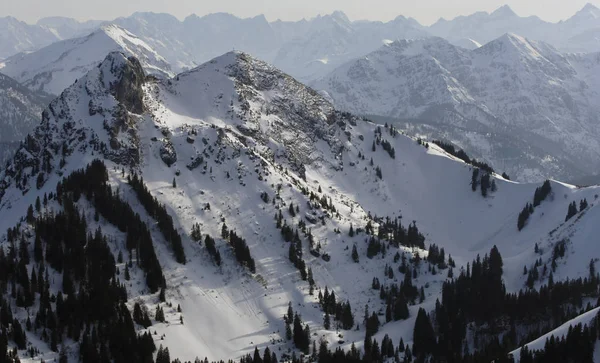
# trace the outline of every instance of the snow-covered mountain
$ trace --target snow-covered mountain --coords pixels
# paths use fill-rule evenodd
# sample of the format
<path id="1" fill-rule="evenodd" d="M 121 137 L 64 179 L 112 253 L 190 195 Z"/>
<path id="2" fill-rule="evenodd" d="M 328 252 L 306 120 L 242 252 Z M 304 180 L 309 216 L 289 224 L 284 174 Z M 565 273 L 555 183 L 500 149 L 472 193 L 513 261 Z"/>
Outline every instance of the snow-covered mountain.
<path id="1" fill-rule="evenodd" d="M 172 76 L 170 66 L 165 59 L 142 40 L 130 32 L 115 25 L 106 25 L 86 36 L 62 41 L 53 44 L 34 52 L 18 54 L 0 63 L 0 71 L 8 75 L 33 90 L 44 91 L 53 94 L 59 94 L 76 80 L 98 65 L 110 51 L 121 51 L 137 57 L 147 72 L 162 76 Z"/>
<path id="2" fill-rule="evenodd" d="M 426 29 L 433 35 L 444 37 L 455 44 L 466 39 L 472 39 L 479 43 L 483 44 L 491 41 L 506 33 L 516 33 L 533 40 L 546 42 L 563 51 L 574 52 L 595 52 L 600 51 L 600 41 L 597 35 L 600 27 L 600 10 L 595 5 L 588 3 L 578 12 L 566 20 L 556 23 L 546 22 L 536 16 L 522 17 L 518 15 L 506 4 L 491 13 L 483 12 L 477 12 L 470 15 L 457 17 L 451 20 L 441 19 Z"/>
<path id="3" fill-rule="evenodd" d="M 33 92 L 9 77 L 0 73 L 0 165 L 4 165 L 4 163 L 11 155 L 12 151 L 16 150 L 19 144 L 25 137 L 29 133 L 38 125 L 41 119 L 41 113 L 47 106 L 51 100 L 51 96 L 45 94 Z"/>
<path id="4" fill-rule="evenodd" d="M 181 21 L 169 14 L 145 12 L 137 12 L 127 17 L 118 18 L 102 24 L 115 24 L 136 36 L 165 58 L 177 72 L 190 69 L 228 51 L 240 50 L 270 62 L 297 78 L 306 82 L 322 77 L 339 65 L 372 52 L 382 45 L 400 39 L 415 39 L 433 35 L 443 37 L 455 45 L 468 49 L 474 49 L 497 38 L 506 33 L 515 33 L 532 40 L 548 42 L 561 51 L 576 52 L 589 52 L 600 51 L 598 7 L 588 4 L 569 19 L 556 23 L 546 22 L 535 16 L 520 17 L 506 5 L 491 13 L 479 12 L 449 20 L 442 19 L 428 27 L 419 24 L 416 20 L 400 15 L 390 22 L 368 21 L 352 21 L 341 11 L 298 21 L 268 21 L 263 14 L 250 18 L 241 18 L 225 13 L 217 13 L 201 16 L 191 15 Z M 0 19 L 1 38 L 0 59 L 9 57 L 20 51 L 31 51 L 56 41 L 85 35 L 101 25 L 99 21 L 79 22 L 70 18 L 53 17 L 42 19 L 36 25 L 29 25 L 11 18 Z"/>
<path id="5" fill-rule="evenodd" d="M 118 18 L 112 22 L 137 35 L 160 53 L 179 71 L 192 68 L 226 52 L 236 49 L 243 50 L 262 57 L 271 58 L 274 51 L 281 43 L 280 37 L 271 27 L 264 16 L 243 19 L 226 13 L 209 14 L 201 17 L 191 15 L 180 21 L 172 15 L 160 13 L 138 12 L 128 17 Z"/>
<path id="6" fill-rule="evenodd" d="M 88 226 L 77 234 L 96 233 L 106 236 L 83 248 L 84 252 L 102 241 L 116 258 L 102 270 L 119 269 L 110 281 L 119 280 L 127 291 L 124 303 L 134 314 L 137 332 L 150 332 L 155 345 L 168 347 L 172 358 L 193 361 L 195 357 L 233 359 L 269 346 L 281 360 L 293 350 L 282 319 L 290 304 L 309 327 L 311 340 L 327 342 L 329 349 L 363 347 L 365 327 L 361 322 L 365 306 L 384 322 L 388 303 L 381 296 L 403 281 L 414 285 L 418 295 L 409 300 L 408 318 L 391 319 L 375 330 L 377 342 L 387 334 L 396 347 L 400 339 L 411 347 L 419 309 L 437 310 L 436 298 L 443 302 L 442 284 L 448 281 L 450 259 L 427 260 L 427 247 L 436 244 L 456 263 L 456 274 L 478 255 L 486 256 L 496 244 L 504 262 L 502 278 L 508 292 L 516 292 L 525 286 L 524 268 L 537 271 L 542 265 L 553 266 L 532 280 L 532 286 L 588 276 L 596 251 L 598 188 L 579 188 L 556 182 L 547 183 L 551 191 L 540 204 L 536 184 L 518 184 L 481 171 L 479 179 L 473 167 L 438 148 L 335 109 L 324 97 L 268 64 L 241 52 L 230 52 L 167 81 L 145 76 L 141 62 L 115 51 L 55 99 L 44 112 L 41 124 L 23 143 L 6 169 L 0 172 L 0 230 L 12 229 L 0 241 L 23 268 L 39 270 L 39 258 L 45 260 L 49 277 L 44 284 L 54 295 L 70 286 L 64 275 L 86 280 L 71 269 L 63 273 L 55 268 L 57 239 L 36 238 L 44 229 L 31 227 L 55 216 Z M 41 354 L 18 350 L 24 362 L 57 358 L 59 350 L 76 361 L 89 340 L 88 331 L 80 342 L 51 328 L 27 331 L 26 338 Z M 335 327 L 336 314 L 331 313 L 331 327 L 317 296 L 326 289 L 335 292 L 337 302 L 349 302 L 355 321 L 348 330 Z M 144 235 L 130 235 L 129 228 L 108 212 L 113 203 L 133 211 L 122 218 L 139 218 L 137 224 L 148 226 L 150 243 L 140 250 Z M 162 295 L 154 285 L 147 286 L 151 271 L 144 259 L 155 254 L 167 290 Z M 77 182 L 60 180 L 100 158 L 107 167 Z M 555 328 L 545 319 L 519 327 L 518 340 L 527 339 L 529 332 Z M 517 219 L 527 200 L 539 200 L 523 230 L 517 230 Z M 63 347 L 52 352 L 39 336 L 48 330 Z M 25 325 L 28 315 L 23 302 L 13 306 L 15 321 Z M 590 202 L 565 222 L 569 204 L 584 199 Z M 21 236 L 19 257 L 9 246 L 16 236 Z M 151 327 L 144 328 L 141 305 L 149 311 Z M 63 253 L 73 254 L 81 243 L 70 246 L 66 238 Z M 86 193 L 104 182 L 112 189 L 94 189 L 105 197 Z M 175 235 L 180 236 L 182 252 L 175 252 Z M 28 313 L 36 315 L 38 291 Z M 583 303 L 570 305 L 571 313 L 584 308 Z M 244 239 L 243 248 L 229 231 Z M 70 299 L 88 292 L 81 287 Z M 487 179 L 492 189 L 480 192 Z M 108 348 L 118 344 L 110 334 Z M 23 256 L 39 256 L 25 264 Z M 381 280 L 382 290 L 371 288 Z M 164 310 L 165 319 L 159 318 L 159 307 Z M 140 183 L 148 189 L 131 189 Z M 384 251 L 375 236 L 384 241 Z M 83 178 L 83 170 L 72 178 Z"/>
<path id="7" fill-rule="evenodd" d="M 537 39 L 542 40 L 549 33 L 553 33 L 553 28 L 554 24 L 546 22 L 535 16 L 525 17 L 518 16 L 507 4 L 490 13 L 484 12 L 477 12 L 470 15 L 460 16 L 451 20 L 441 19 L 429 27 L 429 31 L 434 35 L 446 38 L 451 41 L 463 39 L 472 39 L 481 44 L 487 43 L 506 33 L 516 33 L 532 39 Z"/>
<path id="8" fill-rule="evenodd" d="M 581 55 L 565 55 L 545 43 L 531 41 L 514 34 L 506 34 L 476 49 L 470 50 L 455 46 L 441 38 L 428 38 L 412 41 L 399 41 L 389 44 L 370 54 L 340 67 L 324 78 L 314 83 L 316 89 L 325 90 L 336 106 L 354 113 L 384 116 L 399 119 L 418 119 L 418 131 L 454 141 L 472 154 L 482 157 L 521 180 L 541 179 L 547 176 L 566 178 L 587 175 L 597 167 L 600 153 L 597 100 L 600 94 L 600 84 L 597 76 L 600 72 L 599 54 Z"/>
<path id="9" fill-rule="evenodd" d="M 269 23 L 263 15 L 244 19 L 225 13 L 210 14 L 202 17 L 191 15 L 181 22 L 171 15 L 150 13 L 136 13 L 129 17 L 116 19 L 114 23 L 132 32 L 148 43 L 168 60 L 177 70 L 186 69 L 209 60 L 227 51 L 240 50 L 271 62 L 288 73 L 300 79 L 307 80 L 312 79 L 355 57 L 368 53 L 391 39 L 423 37 L 427 34 L 415 19 L 407 19 L 401 16 L 390 22 L 351 22 L 343 12 L 337 11 L 330 14 L 296 22 L 277 21 Z"/>
<path id="10" fill-rule="evenodd" d="M 47 17 L 39 19 L 36 23 L 36 25 L 48 29 L 57 35 L 58 39 L 63 40 L 81 36 L 89 33 L 101 26 L 104 21 L 98 20 L 79 21 L 71 18 L 58 16 L 54 16 L 52 17 Z"/>
<path id="11" fill-rule="evenodd" d="M 129 17 L 115 19 L 115 23 L 137 35 L 168 59 L 176 71 L 187 69 L 233 49 L 241 50 L 268 61 L 300 80 L 309 81 L 319 78 L 343 63 L 367 54 L 384 44 L 401 39 L 417 39 L 432 35 L 443 37 L 453 44 L 469 49 L 474 49 L 507 33 L 515 33 L 533 40 L 546 42 L 561 50 L 584 52 L 600 51 L 597 34 L 600 25 L 596 16 L 598 10 L 593 4 L 589 4 L 566 21 L 555 23 L 546 22 L 535 16 L 521 17 L 516 14 L 506 5 L 491 13 L 479 12 L 449 20 L 441 19 L 430 27 L 423 26 L 413 19 L 400 16 L 386 23 L 375 21 L 352 21 L 341 11 L 295 22 L 281 21 L 268 22 L 264 16 L 242 19 L 229 14 L 219 13 L 200 17 L 193 15 L 181 22 L 169 14 L 136 13 Z"/>
<path id="12" fill-rule="evenodd" d="M 0 18 L 0 60 L 4 59 L 21 52 L 35 50 L 61 40 L 83 35 L 90 32 L 100 25 L 101 21 L 89 21 L 81 23 L 73 19 L 60 17 L 43 18 L 33 25 L 28 24 L 11 17 Z"/>
<path id="13" fill-rule="evenodd" d="M 274 64 L 302 80 L 308 81 L 322 76 L 337 66 L 357 57 L 364 55 L 376 49 L 383 44 L 393 40 L 404 38 L 418 38 L 428 35 L 424 28 L 415 21 L 401 16 L 387 23 L 377 22 L 351 22 L 343 12 L 335 12 L 330 15 L 320 16 L 311 20 L 309 31 L 283 44 L 273 60 Z"/>
<path id="14" fill-rule="evenodd" d="M 0 60 L 20 52 L 36 48 L 47 45 L 58 40 L 56 35 L 47 29 L 29 25 L 12 17 L 0 18 Z"/>

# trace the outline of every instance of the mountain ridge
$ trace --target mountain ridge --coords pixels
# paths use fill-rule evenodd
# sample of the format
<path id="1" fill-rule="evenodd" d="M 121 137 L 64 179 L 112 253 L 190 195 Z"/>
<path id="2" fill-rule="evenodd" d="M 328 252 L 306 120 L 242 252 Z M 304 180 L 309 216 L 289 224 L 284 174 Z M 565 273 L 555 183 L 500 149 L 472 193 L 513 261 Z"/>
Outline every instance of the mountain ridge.
<path id="1" fill-rule="evenodd" d="M 172 75 L 169 65 L 164 58 L 154 51 L 150 46 L 128 31 L 115 25 L 105 25 L 87 36 L 58 42 L 32 53 L 19 54 L 4 61 L 0 66 L 0 70 L 32 89 L 45 91 L 49 93 L 60 94 L 66 87 L 85 74 L 102 60 L 109 51 L 122 50 L 128 53 L 137 55 L 150 73 L 166 76 Z"/>
<path id="2" fill-rule="evenodd" d="M 560 53 L 550 46 L 541 42 L 535 42 L 514 34 L 507 34 L 472 51 L 456 47 L 441 38 L 425 39 L 392 43 L 358 60 L 346 64 L 311 85 L 327 92 L 337 107 L 359 114 L 379 115 L 400 119 L 421 118 L 428 124 L 433 122 L 451 127 L 464 128 L 474 132 L 485 129 L 491 132 L 535 134 L 552 142 L 554 146 L 539 144 L 553 158 L 563 158 L 566 154 L 574 161 L 587 152 L 587 161 L 580 164 L 581 171 L 567 170 L 552 175 L 567 177 L 572 173 L 581 173 L 594 159 L 594 105 L 592 100 L 598 92 L 597 81 L 590 73 L 598 67 L 594 56 L 583 57 Z M 489 146 L 466 140 L 455 132 L 450 139 L 466 146 L 469 152 L 499 164 L 498 153 L 489 152 Z M 530 136 L 518 149 L 526 151 L 533 140 Z M 510 170 L 510 174 L 523 173 L 523 165 Z M 542 174 L 559 171 L 550 165 Z M 560 153 L 550 151 L 560 144 Z M 523 131 L 514 131 L 515 126 Z M 573 149 L 568 151 L 565 145 Z M 523 179 L 529 176 L 519 175 Z"/>
<path id="3" fill-rule="evenodd" d="M 92 232 L 102 226 L 108 248 L 116 257 L 121 251 L 123 263 L 117 262 L 127 293 L 123 306 L 134 313 L 136 303 L 147 307 L 151 326 L 131 323 L 136 334 L 151 332 L 154 344 L 169 348 L 172 357 L 191 361 L 204 355 L 213 359 L 238 359 L 268 346 L 280 356 L 300 352 L 286 336 L 282 317 L 289 312 L 287 303 L 331 349 L 362 349 L 367 328 L 358 322 L 365 307 L 383 320 L 390 305 L 372 285 L 380 281 L 384 292 L 409 280 L 417 294 L 407 297 L 407 316 L 379 324 L 374 336 L 379 342 L 386 334 L 394 342 L 419 343 L 413 332 L 422 310 L 435 311 L 453 263 L 457 272 L 479 256 L 498 249 L 503 254 L 503 279 L 507 292 L 516 293 L 527 286 L 523 268 L 535 270 L 539 261 L 557 264 L 552 274 L 557 281 L 587 277 L 590 256 L 594 254 L 598 215 L 597 188 L 579 188 L 550 180 L 551 193 L 538 204 L 521 232 L 516 228 L 519 212 L 538 192 L 540 185 L 511 182 L 497 174 L 474 167 L 436 145 L 335 109 L 325 98 L 278 69 L 243 52 L 230 52 L 168 80 L 146 76 L 140 61 L 114 51 L 60 95 L 45 111 L 43 123 L 26 139 L 7 169 L 0 171 L 0 230 L 34 231 L 27 215 L 30 208 L 33 219 L 64 212 L 71 205 L 65 177 L 99 159 L 111 190 L 146 224 L 165 280 L 164 300 L 145 286 L 145 272 L 138 265 L 135 249 L 125 247 L 134 241 L 102 214 L 95 217 L 98 198 L 86 195 L 73 200 Z M 334 291 L 336 301 L 347 303 L 359 330 L 326 327 L 326 314 L 317 296 L 324 291 Z M 163 223 L 151 199 L 171 218 L 172 228 L 180 237 L 186 261 L 175 261 Z M 586 198 L 590 203 L 565 222 L 569 204 Z M 41 341 L 37 343 L 47 360 L 60 356 Z M 64 339 L 71 358 L 77 359 L 78 343 Z M 543 273 L 531 283 L 537 289 L 551 277 Z M 441 246 L 453 261 L 437 257 L 434 246 Z M 17 319 L 23 325 L 27 317 L 24 308 L 15 308 Z M 36 211 L 36 198 L 42 199 L 49 194 L 48 204 Z M 35 235 L 22 233 L 32 253 Z M 561 258 L 553 256 L 557 245 L 569 251 Z M 166 322 L 151 313 L 161 307 L 165 310 Z M 9 233 L 0 237 L 3 248 L 10 246 Z M 47 267 L 56 280 L 62 275 L 52 267 Z M 62 287 L 52 286 L 52 294 L 58 294 Z M 192 236 L 200 228 L 201 242 Z M 527 331 L 544 328 L 526 325 Z M 247 256 L 256 264 L 252 272 Z M 495 185 L 484 191 L 486 181 Z M 332 311 L 330 319 L 339 322 Z"/>

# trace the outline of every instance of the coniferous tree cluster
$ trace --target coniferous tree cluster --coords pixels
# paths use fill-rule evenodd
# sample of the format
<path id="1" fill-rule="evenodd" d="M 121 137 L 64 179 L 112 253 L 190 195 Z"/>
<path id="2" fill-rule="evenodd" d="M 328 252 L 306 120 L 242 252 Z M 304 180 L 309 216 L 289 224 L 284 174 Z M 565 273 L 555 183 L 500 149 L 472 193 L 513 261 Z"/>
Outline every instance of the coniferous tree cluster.
<path id="1" fill-rule="evenodd" d="M 410 223 L 407 230 L 403 225 L 398 217 L 394 218 L 393 220 L 387 217 L 380 222 L 377 235 L 378 239 L 389 241 L 393 246 L 397 247 L 401 245 L 409 247 L 417 247 L 421 249 L 425 249 L 425 236 L 421 233 L 420 233 L 415 221 L 411 225 Z M 366 227 L 367 234 L 372 234 L 373 228 L 370 221 L 369 221 Z"/>
<path id="2" fill-rule="evenodd" d="M 356 245 L 353 245 L 351 256 L 353 261 L 356 263 L 360 262 L 359 261 L 359 257 Z"/>
<path id="3" fill-rule="evenodd" d="M 155 313 L 155 320 L 158 322 L 163 322 L 167 321 L 165 319 L 164 311 L 160 305 L 161 304 L 158 304 Z"/>
<path id="4" fill-rule="evenodd" d="M 497 191 L 496 181 L 491 176 L 491 172 L 484 170 L 482 173 L 478 167 L 474 167 L 472 173 L 470 184 L 473 192 L 477 191 L 477 186 L 480 186 L 480 190 L 483 197 L 486 198 L 490 192 L 494 192 Z"/>
<path id="5" fill-rule="evenodd" d="M 195 223 L 192 227 L 191 234 L 191 238 L 196 242 L 201 242 L 202 238 L 202 235 L 199 223 Z"/>
<path id="6" fill-rule="evenodd" d="M 270 201 L 270 200 L 269 196 L 267 192 L 261 192 L 260 196 L 262 201 L 265 203 L 269 203 Z"/>
<path id="7" fill-rule="evenodd" d="M 540 205 L 541 202 L 544 201 L 551 192 L 551 185 L 549 181 L 550 180 L 546 180 L 541 187 L 536 188 L 534 195 L 533 204 L 534 208 Z"/>
<path id="8" fill-rule="evenodd" d="M 444 248 L 440 248 L 436 245 L 432 243 L 429 247 L 428 254 L 426 260 L 431 263 L 436 265 L 441 269 L 443 269 L 447 267 L 445 254 Z"/>
<path id="9" fill-rule="evenodd" d="M 379 145 L 381 144 L 384 150 L 389 154 L 391 158 L 395 159 L 395 150 L 392 146 L 390 142 L 384 139 L 383 138 L 382 130 L 379 126 L 374 130 L 375 136 L 374 134 L 375 139 L 372 147 L 372 151 L 375 151 L 375 144 Z M 385 127 L 388 129 L 389 133 L 392 137 L 396 137 L 398 131 L 392 126 L 391 128 Z"/>
<path id="10" fill-rule="evenodd" d="M 380 291 L 380 296 L 386 300 L 386 322 L 402 320 L 408 319 L 409 315 L 408 305 L 403 295 L 399 294 L 390 293 L 383 287 Z"/>
<path id="11" fill-rule="evenodd" d="M 376 173 L 376 176 L 380 179 L 382 180 L 383 178 L 382 171 L 380 167 L 378 165 L 375 169 Z"/>
<path id="12" fill-rule="evenodd" d="M 252 273 L 256 272 L 255 260 L 251 257 L 250 251 L 247 245 L 246 240 L 237 235 L 233 230 L 228 232 L 228 237 L 227 239 L 232 247 L 236 258 L 239 263 L 247 267 Z M 222 229 L 223 235 L 227 235 L 227 229 L 226 224 L 224 224 Z"/>
<path id="13" fill-rule="evenodd" d="M 475 167 L 483 170 L 490 174 L 494 173 L 494 169 L 486 163 L 471 158 L 461 149 L 456 148 L 455 146 L 450 143 L 438 140 L 432 140 L 432 142 L 441 148 L 448 153 L 464 161 L 465 163 L 473 165 Z"/>
<path id="14" fill-rule="evenodd" d="M 366 314 L 367 317 L 365 323 L 366 330 L 365 334 L 366 338 L 364 339 L 367 339 L 371 337 L 377 333 L 381 324 L 377 315 L 374 311 L 370 316 Z"/>
<path id="15" fill-rule="evenodd" d="M 209 254 L 214 260 L 217 266 L 220 266 L 222 261 L 221 256 L 219 251 L 216 247 L 215 241 L 211 236 L 207 234 L 205 237 L 205 245 Z"/>
<path id="16" fill-rule="evenodd" d="M 543 349 L 531 351 L 525 346 L 521 349 L 519 357 L 521 363 L 552 363 L 573 362 L 590 363 L 594 362 L 594 348 L 600 334 L 600 316 L 596 315 L 589 324 L 583 325 L 580 323 L 569 327 L 567 334 L 559 338 L 553 335 L 549 338 L 547 338 Z"/>
<path id="17" fill-rule="evenodd" d="M 310 330 L 308 324 L 304 324 L 300 315 L 296 313 L 294 314 L 291 303 L 291 301 L 288 306 L 288 312 L 284 317 L 284 321 L 286 325 L 286 336 L 288 340 L 292 340 L 296 348 L 300 350 L 306 354 L 308 354 L 310 346 L 311 339 Z"/>
<path id="18" fill-rule="evenodd" d="M 573 202 L 569 204 L 568 211 L 565 219 L 565 223 L 567 221 L 578 213 L 577 205 L 575 201 L 573 201 Z M 579 212 L 583 212 L 588 206 L 588 202 L 585 198 L 581 200 L 580 199 L 579 208 Z"/>
<path id="19" fill-rule="evenodd" d="M 339 322 L 342 329 L 347 330 L 351 329 L 354 325 L 354 318 L 350 304 L 350 302 L 348 301 L 344 303 L 340 302 L 336 302 L 335 292 L 332 289 L 331 294 L 326 286 L 325 291 L 323 295 L 319 290 L 319 303 L 322 308 L 325 315 L 327 317 L 333 316 L 334 320 Z"/>
<path id="20" fill-rule="evenodd" d="M 575 201 L 569 204 L 569 205 L 567 214 L 565 218 L 565 222 L 572 218 L 574 216 L 578 213 L 577 206 Z"/>
<path id="21" fill-rule="evenodd" d="M 299 234 L 298 229 L 293 230 L 283 218 L 281 211 L 275 216 L 276 220 L 276 227 L 281 229 L 281 233 L 284 240 L 285 241 L 290 243 L 288 254 L 289 260 L 300 272 L 302 280 L 308 280 L 308 275 L 305 262 L 303 256 L 302 243 Z M 311 289 L 314 288 L 314 281 L 311 279 L 310 283 Z M 309 234 L 309 242 L 313 236 Z"/>
<path id="22" fill-rule="evenodd" d="M 479 183 L 479 169 L 477 168 L 473 168 L 471 180 L 471 187 L 473 192 L 475 192 Z"/>
<path id="23" fill-rule="evenodd" d="M 424 309 L 420 308 L 418 312 L 413 331 L 413 346 L 412 353 L 421 359 L 429 354 L 437 355 L 437 344 L 438 344 L 432 324 L 428 315 Z"/>
<path id="24" fill-rule="evenodd" d="M 528 203 L 527 203 L 525 207 L 523 209 L 519 214 L 517 224 L 518 230 L 521 231 L 525 226 L 528 220 L 530 215 L 534 212 L 534 208 L 532 204 Z"/>
<path id="25" fill-rule="evenodd" d="M 493 188 L 492 187 L 492 182 L 493 182 L 495 187 L 495 181 L 490 181 L 490 174 L 486 172 L 481 176 L 480 183 L 480 187 L 481 193 L 484 198 L 488 196 L 488 191 Z"/>
<path id="26" fill-rule="evenodd" d="M 527 203 L 526 205 L 519 214 L 517 223 L 518 231 L 522 230 L 525 226 L 530 215 L 534 213 L 534 208 L 540 205 L 542 201 L 544 201 L 552 191 L 550 181 L 546 180 L 541 187 L 536 188 L 534 193 L 533 204 Z"/>
<path id="27" fill-rule="evenodd" d="M 26 237 L 34 239 L 32 260 L 19 225 L 7 232 L 8 243 L 11 247 L 7 255 L 0 248 L 0 291 L 10 299 L 21 300 L 14 305 L 28 305 L 31 313 L 26 322 L 27 329 L 47 343 L 54 352 L 60 351 L 59 361 L 66 361 L 66 352 L 58 347 L 67 339 L 78 342 L 80 362 L 153 362 L 154 342 L 149 333 L 137 336 L 133 318 L 126 306 L 127 292 L 117 277 L 115 259 L 108 245 L 107 238 L 99 227 L 91 234 L 84 214 L 78 208 L 76 201 L 84 194 L 98 212 L 109 221 L 122 217 L 135 224 L 128 210 L 121 205 L 122 201 L 107 186 L 106 170 L 101 162 L 96 161 L 85 169 L 77 171 L 57 185 L 57 193 L 44 200 L 57 200 L 60 209 L 29 216 L 28 223 L 34 224 L 33 235 Z M 13 317 L 9 303 L 1 297 L 0 306 L 0 362 L 13 353 L 7 353 L 7 343 L 10 338 L 21 349 L 25 348 L 25 334 L 20 322 Z M 49 274 L 51 270 L 63 277 L 57 294 L 51 292 Z M 165 283 L 158 265 L 159 277 L 156 282 L 159 286 Z M 28 264 L 31 269 L 31 277 L 26 273 Z M 12 291 L 11 295 L 6 295 L 9 285 Z M 117 217 L 108 215 L 113 212 Z"/>
<path id="28" fill-rule="evenodd" d="M 171 245 L 176 261 L 185 265 L 186 259 L 181 237 L 174 226 L 173 219 L 167 211 L 166 207 L 157 200 L 150 192 L 144 183 L 142 178 L 138 178 L 137 174 L 134 174 L 132 178 L 128 176 L 128 182 L 132 187 L 141 203 L 144 207 L 148 214 L 158 222 L 158 226 L 166 241 Z"/>
<path id="29" fill-rule="evenodd" d="M 383 148 L 389 155 L 392 159 L 395 159 L 395 149 L 391 144 L 390 142 L 384 139 L 380 136 L 378 136 L 377 139 L 377 144 L 381 144 Z"/>
<path id="30" fill-rule="evenodd" d="M 110 223 L 116 226 L 122 232 L 126 232 L 126 247 L 131 254 L 135 250 L 138 265 L 142 268 L 146 276 L 146 282 L 151 292 L 155 292 L 166 285 L 162 270 L 157 258 L 150 232 L 147 226 L 133 210 L 129 204 L 121 199 L 119 195 L 113 192 L 108 182 L 108 175 L 105 165 L 100 160 L 95 160 L 84 169 L 76 171 L 57 184 L 56 198 L 61 204 L 63 199 L 71 200 L 76 203 L 82 194 L 93 204 L 96 210 Z M 38 220 L 36 230 L 40 230 L 41 235 L 45 240 L 62 238 L 53 234 L 65 235 L 65 231 L 56 230 L 57 222 L 64 224 L 72 222 L 68 213 L 71 209 L 68 202 L 64 214 L 58 213 L 53 220 L 44 218 Z M 50 261 L 56 260 L 52 253 L 60 254 L 59 248 L 51 251 Z M 57 261 L 57 270 L 60 271 L 61 263 Z M 66 199 L 62 197 L 65 193 L 69 194 Z M 81 236 L 81 231 L 75 236 Z"/>
<path id="31" fill-rule="evenodd" d="M 147 328 L 152 325 L 152 323 L 149 316 L 147 308 L 144 304 L 139 302 L 135 302 L 133 312 L 133 320 L 138 324 L 144 327 L 145 328 Z"/>
<path id="32" fill-rule="evenodd" d="M 449 362 L 467 362 L 490 361 L 497 358 L 499 362 L 510 361 L 506 354 L 517 347 L 520 342 L 529 341 L 574 317 L 577 313 L 574 307 L 583 308 L 583 296 L 598 296 L 599 279 L 591 262 L 590 278 L 555 282 L 551 281 L 546 285 L 541 286 L 539 290 L 529 289 L 514 294 L 506 293 L 502 278 L 502 258 L 495 246 L 482 260 L 478 257 L 454 280 L 445 282 L 442 289 L 442 302 L 436 302 L 435 315 L 435 328 L 437 343 L 425 353 Z M 496 329 L 488 336 L 481 336 L 473 354 L 464 349 L 467 323 Z M 549 323 L 542 328 L 536 322 L 543 321 Z M 505 331 L 501 341 L 497 338 Z M 531 320 L 532 315 L 536 317 L 536 321 Z M 415 349 L 419 352 L 418 343 Z"/>
<path id="33" fill-rule="evenodd" d="M 405 319 L 404 309 L 404 305 L 409 302 L 414 304 L 419 296 L 419 292 L 416 286 L 413 285 L 413 276 L 416 277 L 416 269 L 412 269 L 408 267 L 406 256 L 402 253 L 402 261 L 398 270 L 405 275 L 400 284 L 392 283 L 387 286 L 380 283 L 379 279 L 375 278 L 373 279 L 372 288 L 380 290 L 380 298 L 386 301 L 386 305 L 389 305 L 392 313 L 393 320 L 398 320 Z M 417 265 L 420 263 L 418 257 L 412 262 Z M 392 268 L 388 268 L 388 277 L 390 269 Z"/>

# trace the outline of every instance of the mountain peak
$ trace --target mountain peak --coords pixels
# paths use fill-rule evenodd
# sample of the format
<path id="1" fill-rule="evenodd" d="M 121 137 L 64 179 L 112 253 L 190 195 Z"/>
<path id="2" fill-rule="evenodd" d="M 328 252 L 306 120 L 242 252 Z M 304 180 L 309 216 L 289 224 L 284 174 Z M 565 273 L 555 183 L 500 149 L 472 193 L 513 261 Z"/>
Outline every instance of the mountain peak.
<path id="1" fill-rule="evenodd" d="M 600 10 L 600 9 L 593 4 L 588 2 L 581 10 L 582 11 L 596 11 Z"/>
<path id="2" fill-rule="evenodd" d="M 509 6 L 505 4 L 497 9 L 489 15 L 496 17 L 510 17 L 517 16 L 517 15 Z"/>
<path id="3" fill-rule="evenodd" d="M 141 87 L 145 79 L 144 70 L 138 59 L 134 57 L 127 57 L 124 53 L 117 51 L 109 53 L 99 66 L 101 79 L 105 87 L 109 89 L 115 98 L 123 104 L 127 110 L 133 113 L 140 114 L 144 111 L 143 102 L 143 93 Z"/>
<path id="4" fill-rule="evenodd" d="M 591 3 L 587 3 L 583 8 L 574 15 L 574 17 L 580 18 L 584 17 L 587 18 L 596 19 L 600 19 L 600 9 L 593 4 Z"/>
<path id="5" fill-rule="evenodd" d="M 505 57 L 512 58 L 516 57 L 520 59 L 539 60 L 545 58 L 544 51 L 548 48 L 543 45 L 545 44 L 531 41 L 519 35 L 512 33 L 505 33 L 505 34 L 496 39 L 491 41 L 476 49 L 473 51 L 479 53 L 493 55 L 496 57 Z"/>
<path id="6" fill-rule="evenodd" d="M 347 16 L 343 11 L 337 10 L 331 14 L 331 17 L 336 19 L 341 20 L 345 22 L 350 22 L 349 18 Z"/>

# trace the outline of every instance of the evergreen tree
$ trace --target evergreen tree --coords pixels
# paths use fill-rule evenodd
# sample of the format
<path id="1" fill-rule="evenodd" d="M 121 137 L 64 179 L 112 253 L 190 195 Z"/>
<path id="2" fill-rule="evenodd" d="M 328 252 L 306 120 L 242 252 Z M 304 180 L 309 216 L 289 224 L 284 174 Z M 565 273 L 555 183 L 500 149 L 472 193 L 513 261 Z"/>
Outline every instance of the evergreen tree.
<path id="1" fill-rule="evenodd" d="M 577 206 L 575 201 L 569 204 L 569 205 L 567 214 L 565 218 L 565 222 L 567 221 L 577 214 Z"/>
<path id="2" fill-rule="evenodd" d="M 434 331 L 430 321 L 429 317 L 423 308 L 420 308 L 417 315 L 414 328 L 413 336 L 414 342 L 412 351 L 415 356 L 420 356 L 435 352 L 437 343 Z"/>
<path id="3" fill-rule="evenodd" d="M 352 252 L 352 260 L 356 263 L 360 262 L 359 261 L 359 256 L 358 254 L 356 245 L 353 245 Z"/>
<path id="4" fill-rule="evenodd" d="M 479 169 L 477 168 L 473 168 L 472 176 L 471 179 L 471 183 L 472 191 L 476 191 L 477 189 L 479 174 Z"/>

